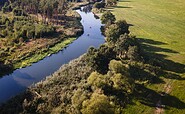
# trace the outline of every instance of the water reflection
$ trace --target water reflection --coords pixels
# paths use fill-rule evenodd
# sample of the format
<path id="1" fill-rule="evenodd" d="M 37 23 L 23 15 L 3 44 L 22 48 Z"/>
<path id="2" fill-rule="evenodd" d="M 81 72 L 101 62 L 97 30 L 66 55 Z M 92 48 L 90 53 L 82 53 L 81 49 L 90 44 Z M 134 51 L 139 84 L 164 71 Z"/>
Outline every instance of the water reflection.
<path id="1" fill-rule="evenodd" d="M 68 63 L 69 61 L 79 57 L 81 55 L 85 53 L 90 46 L 98 47 L 100 44 L 104 43 L 104 37 L 101 33 L 100 28 L 102 25 L 99 19 L 94 18 L 94 14 L 91 12 L 92 6 L 86 6 L 88 7 L 84 7 L 80 10 L 76 11 L 81 15 L 82 19 L 81 22 L 84 28 L 84 32 L 82 36 L 81 36 L 71 44 L 65 49 L 56 54 L 54 54 L 49 57 L 47 57 L 40 61 L 32 65 L 25 68 L 15 70 L 12 74 L 4 76 L 5 77 L 0 78 L 0 103 L 7 101 L 10 98 L 15 95 L 20 93 L 20 92 L 25 90 L 28 86 L 32 85 L 32 84 L 44 79 L 47 76 L 53 73 L 57 70 L 64 64 Z"/>
<path id="2" fill-rule="evenodd" d="M 93 5 L 92 7 L 92 4 L 82 7 L 80 11 L 87 13 L 90 13 L 92 9 Z"/>

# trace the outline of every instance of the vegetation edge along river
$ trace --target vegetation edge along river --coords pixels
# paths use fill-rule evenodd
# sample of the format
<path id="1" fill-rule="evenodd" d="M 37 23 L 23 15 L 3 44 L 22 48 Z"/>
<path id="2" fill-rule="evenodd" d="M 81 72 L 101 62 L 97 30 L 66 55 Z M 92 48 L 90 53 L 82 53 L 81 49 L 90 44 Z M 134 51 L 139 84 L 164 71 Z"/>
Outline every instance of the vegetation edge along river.
<path id="1" fill-rule="evenodd" d="M 31 65 L 33 63 L 37 62 L 45 57 L 57 52 L 61 50 L 71 43 L 79 36 L 83 33 L 83 28 L 80 22 L 81 18 L 79 14 L 74 10 L 75 8 L 84 4 L 89 4 L 87 3 L 81 3 L 75 4 L 71 3 L 64 7 L 67 7 L 61 11 L 61 13 L 65 13 L 65 15 L 56 14 L 59 16 L 57 18 L 63 18 L 62 20 L 58 19 L 58 22 L 57 20 L 53 20 L 54 17 L 46 17 L 48 18 L 46 19 L 51 18 L 52 22 L 50 21 L 42 22 L 46 20 L 41 20 L 39 16 L 39 14 L 37 14 L 37 19 L 35 13 L 30 12 L 28 12 L 32 14 L 15 14 L 16 10 L 21 12 L 23 11 L 19 8 L 12 10 L 5 9 L 5 11 L 1 11 L 0 14 L 1 14 L 0 19 L 1 19 L 0 24 L 2 28 L 0 30 L 1 30 L 0 37 L 4 37 L 0 39 L 0 76 L 2 76 L 8 73 L 11 73 L 13 70 Z M 35 29 L 32 33 L 32 28 L 26 27 L 27 26 L 32 26 L 28 24 L 29 22 L 30 20 L 31 22 L 30 23 L 37 23 L 37 28 L 41 27 L 39 30 Z M 24 33 L 20 33 L 18 32 L 22 30 L 16 31 L 15 32 L 15 28 L 24 30 L 23 32 L 27 30 L 27 29 L 31 29 L 30 32 L 25 32 L 25 36 L 20 35 Z M 11 7 L 13 3 L 14 4 L 17 4 L 13 2 L 11 3 L 5 3 L 4 7 L 2 9 L 7 7 Z M 21 25 L 18 25 L 19 23 L 22 24 L 27 21 L 27 25 L 24 25 L 21 29 Z M 41 35 L 37 37 L 36 34 L 42 34 L 40 33 L 35 33 L 41 31 L 43 35 L 41 37 Z M 42 28 L 42 26 L 44 27 L 48 27 L 48 29 L 44 34 L 44 28 Z M 8 27 L 10 28 L 6 27 L 7 26 L 13 26 L 14 28 Z M 7 32 L 8 29 L 9 29 L 13 32 Z M 46 24 L 41 24 L 43 23 L 48 23 Z M 59 22 L 61 21 L 65 21 L 63 22 Z M 19 36 L 15 36 L 18 35 L 19 33 Z M 3 25 L 6 24 L 8 25 Z M 8 38 L 11 37 L 13 38 Z"/>
<path id="2" fill-rule="evenodd" d="M 30 88 L 25 92 L 11 100 L 7 103 L 0 107 L 0 111 L 6 113 L 52 113 L 54 114 L 59 113 L 92 114 L 98 114 L 105 113 L 103 114 L 138 113 L 164 113 L 164 109 L 172 108 L 176 109 L 174 113 L 181 113 L 185 107 L 185 103 L 169 93 L 170 87 L 168 83 L 164 91 L 158 91 L 147 86 L 156 85 L 160 86 L 164 84 L 164 77 L 170 79 L 177 76 L 180 81 L 184 79 L 170 71 L 169 66 L 166 66 L 166 61 L 157 58 L 150 53 L 146 52 L 141 44 L 143 40 L 135 38 L 135 37 L 129 34 L 129 25 L 125 20 L 115 21 L 115 16 L 108 11 L 103 14 L 101 20 L 105 25 L 102 29 L 106 37 L 106 43 L 100 46 L 98 49 L 90 48 L 87 53 L 65 65 L 45 80 L 36 84 L 36 86 Z M 182 71 L 185 65 L 175 63 Z M 150 45 L 146 46 L 150 48 Z"/>

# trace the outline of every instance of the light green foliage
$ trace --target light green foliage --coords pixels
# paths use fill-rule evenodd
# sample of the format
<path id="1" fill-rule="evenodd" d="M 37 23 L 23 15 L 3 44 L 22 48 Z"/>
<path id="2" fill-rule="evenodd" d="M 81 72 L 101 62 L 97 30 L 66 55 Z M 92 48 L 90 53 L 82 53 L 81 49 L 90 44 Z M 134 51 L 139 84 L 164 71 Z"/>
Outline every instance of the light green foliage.
<path id="1" fill-rule="evenodd" d="M 107 77 L 103 75 L 96 72 L 92 72 L 90 76 L 89 76 L 87 80 L 89 84 L 95 87 L 95 90 L 97 88 L 101 88 L 105 87 L 106 83 L 106 79 L 105 78 Z"/>
<path id="2" fill-rule="evenodd" d="M 129 68 L 129 66 L 128 65 L 124 65 L 121 61 L 111 60 L 109 64 L 109 67 L 110 71 L 115 72 L 113 73 L 118 73 L 125 74 L 130 75 L 126 73 L 129 73 L 127 72 Z"/>
<path id="3" fill-rule="evenodd" d="M 72 98 L 70 99 L 72 99 L 72 103 L 75 108 L 79 111 L 81 108 L 82 110 L 82 105 L 83 101 L 85 101 L 88 97 L 87 92 L 83 90 L 79 89 L 74 93 L 74 94 Z"/>
<path id="4" fill-rule="evenodd" d="M 23 10 L 18 8 L 14 8 L 12 12 L 13 12 L 14 16 L 27 16 L 27 15 Z"/>
<path id="5" fill-rule="evenodd" d="M 111 105 L 109 100 L 108 97 L 102 94 L 93 93 L 90 99 L 83 102 L 83 106 L 82 111 L 81 109 L 82 114 L 112 114 L 114 113 L 114 109 L 112 105 Z"/>
<path id="6" fill-rule="evenodd" d="M 126 93 L 124 94 L 131 94 L 133 92 L 134 86 L 133 80 L 128 78 L 128 76 L 123 75 L 119 73 L 115 74 L 114 75 L 111 79 L 113 82 L 114 83 L 113 86 L 116 90 L 120 90 L 121 91 Z"/>

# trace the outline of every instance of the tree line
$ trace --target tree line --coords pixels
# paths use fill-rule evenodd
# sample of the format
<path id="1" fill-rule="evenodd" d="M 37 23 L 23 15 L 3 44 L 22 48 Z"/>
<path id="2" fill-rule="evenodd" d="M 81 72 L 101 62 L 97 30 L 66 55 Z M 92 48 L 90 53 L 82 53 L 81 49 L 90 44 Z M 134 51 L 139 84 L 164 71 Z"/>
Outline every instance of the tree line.
<path id="1" fill-rule="evenodd" d="M 10 12 L 14 10 L 17 12 L 25 12 L 29 14 L 33 14 L 37 16 L 38 19 L 40 14 L 41 16 L 43 21 L 46 22 L 53 22 L 53 24 L 56 20 L 57 24 L 59 19 L 59 14 L 65 15 L 67 6 L 67 2 L 64 0 L 8 0 L 8 2 L 6 2 L 2 8 L 2 10 L 5 14 L 5 12 Z M 21 15 L 21 14 L 22 13 L 18 14 Z"/>

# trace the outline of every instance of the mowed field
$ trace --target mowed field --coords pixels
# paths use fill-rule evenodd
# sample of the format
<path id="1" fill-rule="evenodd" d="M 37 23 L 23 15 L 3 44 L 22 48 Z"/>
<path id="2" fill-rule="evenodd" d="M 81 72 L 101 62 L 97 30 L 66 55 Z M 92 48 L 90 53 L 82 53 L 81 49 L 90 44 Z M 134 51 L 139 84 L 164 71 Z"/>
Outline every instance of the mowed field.
<path id="1" fill-rule="evenodd" d="M 135 35 L 138 38 L 142 41 L 144 45 L 143 48 L 147 51 L 157 56 L 164 61 L 164 65 L 168 68 L 164 69 L 174 75 L 165 75 L 161 74 L 161 79 L 165 82 L 161 83 L 148 85 L 148 88 L 158 93 L 161 92 L 166 92 L 168 95 L 161 99 L 161 103 L 165 107 L 158 112 L 155 106 L 151 106 L 145 105 L 136 100 L 136 105 L 132 105 L 127 108 L 126 113 L 147 113 L 145 114 L 152 113 L 160 113 L 175 114 L 185 114 L 185 0 L 120 0 L 115 8 L 110 8 L 115 15 L 117 19 L 125 19 L 128 23 L 132 25 L 130 28 L 131 34 Z M 157 100 L 156 103 L 157 105 Z"/>

